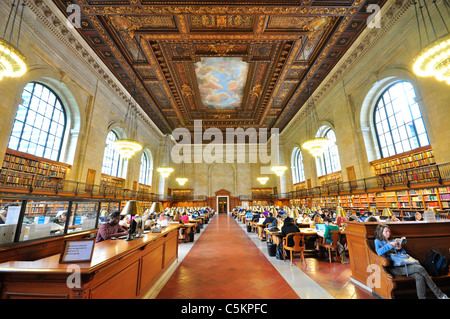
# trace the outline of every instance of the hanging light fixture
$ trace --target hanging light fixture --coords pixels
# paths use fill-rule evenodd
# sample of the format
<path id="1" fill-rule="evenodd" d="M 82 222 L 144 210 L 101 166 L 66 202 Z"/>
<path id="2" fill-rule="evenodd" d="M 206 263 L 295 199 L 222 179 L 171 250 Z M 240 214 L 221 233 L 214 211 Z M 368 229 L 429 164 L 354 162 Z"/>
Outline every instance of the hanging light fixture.
<path id="1" fill-rule="evenodd" d="M 0 81 L 4 76 L 11 77 L 19 77 L 26 73 L 26 59 L 22 52 L 18 48 L 19 41 L 24 8 L 25 6 L 25 2 L 21 0 L 14 0 L 8 18 L 2 37 L 0 39 Z M 16 19 L 21 1 L 22 1 L 22 9 L 20 13 L 18 32 L 15 46 L 11 43 L 14 31 Z M 9 37 L 6 41 L 7 32 L 10 27 Z M 11 27 L 9 26 L 11 21 Z"/>
<path id="2" fill-rule="evenodd" d="M 135 95 L 137 91 L 137 74 L 135 80 L 134 87 L 130 98 L 126 115 L 125 120 L 125 126 L 129 128 L 131 138 L 127 139 L 118 139 L 114 141 L 114 146 L 118 151 L 121 156 L 126 159 L 130 158 L 138 151 L 142 150 L 142 145 L 135 139 L 135 135 L 137 130 L 137 117 L 136 115 L 137 107 L 133 105 L 133 95 Z M 140 47 L 139 43 L 137 39 L 134 40 L 137 42 L 138 56 L 137 60 L 139 60 Z"/>
<path id="3" fill-rule="evenodd" d="M 416 75 L 424 77 L 434 76 L 437 80 L 446 82 L 450 85 L 450 35 L 449 30 L 435 0 L 432 1 L 441 19 L 446 31 L 446 34 L 439 37 L 436 31 L 435 25 L 439 19 L 433 22 L 430 14 L 430 10 L 425 0 L 423 0 L 423 5 L 420 0 L 413 2 L 415 9 L 420 44 L 422 49 L 419 52 L 414 59 L 413 70 Z M 421 20 L 423 24 L 423 30 L 429 43 L 425 46 L 422 45 L 422 34 L 420 24 Z M 435 39 L 431 41 L 429 33 L 432 33 Z M 444 4 L 448 6 L 448 0 L 443 0 Z M 424 9 L 425 8 L 426 14 L 424 14 Z"/>
<path id="4" fill-rule="evenodd" d="M 166 134 L 162 160 L 164 165 L 158 168 L 157 170 L 161 175 L 162 177 L 167 178 L 174 170 L 170 165 L 170 157 L 169 140 L 170 136 Z"/>
<path id="5" fill-rule="evenodd" d="M 258 177 L 257 179 L 260 184 L 265 185 L 266 183 L 269 179 L 269 177 Z"/>
<path id="6" fill-rule="evenodd" d="M 272 166 L 271 169 L 277 176 L 282 176 L 287 169 L 287 167 L 285 166 Z"/>
<path id="7" fill-rule="evenodd" d="M 125 120 L 125 126 L 128 126 L 130 132 L 132 137 L 129 139 L 116 139 L 114 142 L 114 146 L 118 151 L 121 156 L 126 159 L 130 158 L 138 151 L 142 149 L 142 145 L 135 139 L 135 132 L 137 128 L 137 121 L 135 111 L 131 101 L 131 96 L 130 101 L 127 112 Z M 129 126 L 128 124 L 129 121 Z"/>
<path id="8" fill-rule="evenodd" d="M 306 130 L 308 139 L 302 144 L 302 148 L 307 150 L 312 156 L 316 157 L 320 157 L 328 146 L 330 145 L 330 141 L 324 137 L 315 137 L 315 133 L 319 128 L 319 124 L 318 115 L 315 106 L 314 100 L 310 94 L 310 99 L 308 104 L 306 108 Z M 308 92 L 310 93 L 310 90 L 308 86 Z"/>
<path id="9" fill-rule="evenodd" d="M 179 177 L 177 178 L 176 179 L 176 180 L 180 186 L 184 186 L 185 184 L 188 180 L 188 178 L 184 177 Z M 185 170 L 184 163 L 181 163 L 182 167 L 182 176 L 185 176 Z"/>

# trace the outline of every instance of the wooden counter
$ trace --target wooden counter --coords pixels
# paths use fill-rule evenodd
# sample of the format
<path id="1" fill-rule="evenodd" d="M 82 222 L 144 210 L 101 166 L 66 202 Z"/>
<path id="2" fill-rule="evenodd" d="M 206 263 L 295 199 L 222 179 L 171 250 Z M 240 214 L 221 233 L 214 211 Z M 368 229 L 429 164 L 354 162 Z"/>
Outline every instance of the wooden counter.
<path id="1" fill-rule="evenodd" d="M 125 241 L 120 239 L 103 241 L 95 244 L 92 260 L 88 263 L 76 263 L 77 272 L 73 268 L 74 264 L 59 264 L 59 254 L 33 261 L 11 261 L 0 264 L 1 298 L 62 298 L 117 299 L 115 298 L 129 299 L 142 297 L 156 281 L 178 257 L 178 224 L 172 224 L 160 233 L 149 233 L 140 238 L 130 241 Z"/>

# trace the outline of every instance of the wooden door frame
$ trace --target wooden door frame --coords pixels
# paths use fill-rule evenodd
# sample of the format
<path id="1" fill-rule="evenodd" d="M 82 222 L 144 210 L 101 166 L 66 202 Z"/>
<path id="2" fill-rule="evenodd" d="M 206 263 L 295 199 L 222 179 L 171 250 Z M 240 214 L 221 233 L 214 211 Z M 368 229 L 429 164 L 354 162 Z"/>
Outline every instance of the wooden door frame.
<path id="1" fill-rule="evenodd" d="M 228 213 L 229 212 L 230 200 L 230 199 L 228 195 L 217 195 L 216 198 L 216 204 L 218 214 L 219 212 L 219 198 L 222 197 L 227 198 L 227 211 L 224 213 Z"/>

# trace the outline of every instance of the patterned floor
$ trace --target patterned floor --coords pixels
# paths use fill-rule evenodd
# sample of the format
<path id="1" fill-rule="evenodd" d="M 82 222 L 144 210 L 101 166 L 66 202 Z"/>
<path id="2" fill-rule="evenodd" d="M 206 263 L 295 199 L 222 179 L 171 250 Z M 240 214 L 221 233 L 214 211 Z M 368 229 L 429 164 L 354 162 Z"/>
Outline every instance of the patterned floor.
<path id="1" fill-rule="evenodd" d="M 306 257 L 307 267 L 296 261 L 294 266 L 289 266 L 289 262 L 280 261 L 267 255 L 266 243 L 259 240 L 255 234 L 247 233 L 241 223 L 235 220 L 229 214 L 220 214 L 213 218 L 197 239 L 196 235 L 195 243 L 159 292 L 155 299 L 289 299 L 310 298 L 369 299 L 373 298 L 369 293 L 350 282 L 350 266 L 337 263 L 329 263 L 325 260 L 320 260 Z"/>

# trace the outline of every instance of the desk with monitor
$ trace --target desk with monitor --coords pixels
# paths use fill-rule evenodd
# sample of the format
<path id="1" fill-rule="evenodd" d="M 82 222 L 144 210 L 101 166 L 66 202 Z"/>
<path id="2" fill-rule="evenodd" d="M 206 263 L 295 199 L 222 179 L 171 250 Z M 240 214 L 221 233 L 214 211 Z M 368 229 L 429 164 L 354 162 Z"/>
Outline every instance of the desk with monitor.
<path id="1" fill-rule="evenodd" d="M 35 298 L 56 299 L 63 298 L 76 299 L 114 299 L 118 298 L 131 299 L 143 297 L 161 275 L 165 273 L 178 257 L 178 234 L 179 224 L 171 224 L 159 233 L 147 233 L 133 240 L 106 240 L 95 244 L 91 262 L 76 263 L 76 266 L 80 276 L 78 285 L 68 285 L 69 276 L 74 274 L 72 269 L 67 268 L 74 265 L 59 263 L 60 254 L 50 256 L 32 261 L 8 261 L 0 264 L 0 270 L 1 298 Z"/>

